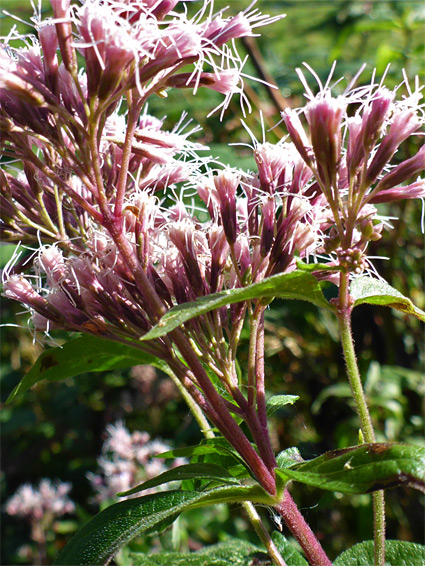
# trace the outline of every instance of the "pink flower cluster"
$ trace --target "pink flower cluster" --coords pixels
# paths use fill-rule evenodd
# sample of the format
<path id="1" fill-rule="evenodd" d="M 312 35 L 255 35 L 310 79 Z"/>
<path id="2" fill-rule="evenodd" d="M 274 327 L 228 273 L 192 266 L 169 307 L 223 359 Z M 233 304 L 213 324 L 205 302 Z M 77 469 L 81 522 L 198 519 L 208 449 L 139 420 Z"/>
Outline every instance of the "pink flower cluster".
<path id="1" fill-rule="evenodd" d="M 403 184 L 425 171 L 425 145 L 412 157 L 393 165 L 392 160 L 402 143 L 413 135 L 423 135 L 424 119 L 421 88 L 417 83 L 414 92 L 410 87 L 406 77 L 399 89 L 405 89 L 407 94 L 400 99 L 396 100 L 396 90 L 390 91 L 379 83 L 347 91 L 342 95 L 334 97 L 328 85 L 323 86 L 317 95 L 313 94 L 302 76 L 307 92 L 308 103 L 299 112 L 290 109 L 283 111 L 282 116 L 294 145 L 316 180 L 315 190 L 326 198 L 329 214 L 329 225 L 324 241 L 324 249 L 327 253 L 336 252 L 339 264 L 349 271 L 361 273 L 365 267 L 365 255 L 368 242 L 381 238 L 382 226 L 374 204 L 425 197 L 425 180 L 418 177 L 408 185 Z M 299 115 L 304 115 L 307 126 L 307 136 Z"/>
<path id="2" fill-rule="evenodd" d="M 106 430 L 107 436 L 102 449 L 103 455 L 97 460 L 100 470 L 98 474 L 89 473 L 88 478 L 92 486 L 97 493 L 95 498 L 97 502 L 108 502 L 117 499 L 117 493 L 126 491 L 147 480 L 157 476 L 168 469 L 162 460 L 153 457 L 171 449 L 168 445 L 158 440 L 151 440 L 148 433 L 136 431 L 131 434 L 120 420 L 116 424 L 108 426 Z M 177 459 L 172 462 L 174 467 L 185 462 L 181 459 Z M 144 494 L 153 492 L 146 490 Z"/>
<path id="3" fill-rule="evenodd" d="M 33 520 L 40 521 L 47 516 L 52 518 L 61 516 L 74 511 L 75 505 L 68 496 L 72 486 L 68 483 L 57 482 L 54 485 L 49 479 L 44 479 L 40 481 L 38 488 L 35 488 L 29 484 L 25 484 L 18 488 L 17 492 L 6 502 L 5 509 L 8 514 L 26 518 Z"/>

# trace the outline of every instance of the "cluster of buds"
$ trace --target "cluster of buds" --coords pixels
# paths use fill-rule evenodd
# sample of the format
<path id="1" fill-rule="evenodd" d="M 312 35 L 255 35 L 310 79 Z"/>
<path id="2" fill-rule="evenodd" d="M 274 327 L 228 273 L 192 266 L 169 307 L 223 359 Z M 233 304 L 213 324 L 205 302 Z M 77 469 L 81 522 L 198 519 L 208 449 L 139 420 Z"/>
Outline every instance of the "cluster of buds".
<path id="1" fill-rule="evenodd" d="M 363 257 L 368 243 L 380 238 L 382 227 L 374 204 L 425 197 L 425 180 L 419 177 L 412 183 L 403 185 L 425 169 L 425 146 L 421 147 L 416 155 L 396 165 L 391 165 L 391 161 L 402 143 L 412 135 L 421 134 L 421 127 L 424 123 L 422 107 L 419 103 L 422 89 L 418 87 L 412 92 L 406 78 L 404 86 L 408 94 L 400 100 L 396 100 L 396 91 L 390 91 L 378 83 L 345 92 L 342 96 L 333 97 L 329 86 L 321 87 L 320 93 L 314 96 L 303 78 L 309 101 L 300 112 L 305 116 L 309 137 L 305 131 L 298 112 L 294 110 L 285 110 L 282 115 L 290 136 L 299 153 L 314 175 L 316 191 L 325 197 L 329 214 L 328 224 L 331 229 L 324 237 L 324 250 L 329 253 L 338 250 L 340 265 L 349 271 L 360 272 L 367 266 L 367 261 L 354 259 Z"/>
<path id="2" fill-rule="evenodd" d="M 120 420 L 114 425 L 107 426 L 106 430 L 107 436 L 102 448 L 102 455 L 98 460 L 99 470 L 98 474 L 89 473 L 87 476 L 92 486 L 97 493 L 95 499 L 97 503 L 108 502 L 117 498 L 117 493 L 127 491 L 134 486 L 157 476 L 168 469 L 164 464 L 162 460 L 154 457 L 171 449 L 170 446 L 158 440 L 151 440 L 148 433 L 137 431 L 130 433 Z M 184 463 L 184 459 L 177 459 L 172 462 L 174 467 Z M 147 489 L 146 494 L 151 493 Z"/>

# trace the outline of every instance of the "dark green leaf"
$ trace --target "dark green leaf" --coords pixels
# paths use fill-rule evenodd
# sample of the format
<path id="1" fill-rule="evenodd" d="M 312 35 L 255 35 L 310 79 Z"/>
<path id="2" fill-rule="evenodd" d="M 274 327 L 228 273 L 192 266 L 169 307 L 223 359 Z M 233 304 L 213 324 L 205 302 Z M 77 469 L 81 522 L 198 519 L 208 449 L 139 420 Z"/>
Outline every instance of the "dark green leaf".
<path id="1" fill-rule="evenodd" d="M 391 307 L 404 313 L 412 315 L 425 322 L 425 312 L 414 305 L 411 300 L 403 295 L 398 291 L 385 282 L 368 276 L 363 276 L 353 280 L 350 287 L 350 293 L 355 301 L 354 306 L 362 304 L 371 304 Z"/>
<path id="2" fill-rule="evenodd" d="M 323 489 L 345 493 L 368 493 L 376 490 L 400 486 L 411 487 L 425 492 L 425 448 L 406 444 L 374 443 L 328 452 L 317 458 L 291 468 L 277 469 L 277 474 L 283 479 L 291 479 L 305 484 Z"/>
<path id="3" fill-rule="evenodd" d="M 133 566 L 231 566 L 250 566 L 257 564 L 264 566 L 272 566 L 271 560 L 266 553 L 262 549 L 242 540 L 232 539 L 205 548 L 190 554 L 185 553 L 169 552 L 154 555 L 132 554 L 131 557 Z"/>
<path id="4" fill-rule="evenodd" d="M 155 494 L 123 501 L 109 507 L 97 515 L 81 528 L 65 547 L 55 562 L 56 566 L 74 566 L 105 565 L 119 549 L 139 534 L 146 531 L 153 532 L 157 526 L 164 526 L 170 517 L 176 517 L 185 509 L 221 503 L 228 503 L 250 501 L 258 504 L 269 505 L 273 504 L 272 497 L 258 485 L 249 487 L 237 486 L 215 488 L 207 492 L 194 492 L 178 490 L 166 491 Z"/>
<path id="5" fill-rule="evenodd" d="M 291 405 L 295 403 L 299 399 L 299 395 L 276 395 L 272 397 L 267 401 L 267 415 L 271 416 L 273 414 L 277 411 L 282 407 L 289 404 Z"/>
<path id="6" fill-rule="evenodd" d="M 66 566 L 101 565 L 106 564 L 121 547 L 140 533 L 155 526 L 162 521 L 188 507 L 190 503 L 200 498 L 200 494 L 195 492 L 169 491 L 125 501 L 112 505 L 97 515 L 82 527 L 64 548 L 56 560 L 54 564 Z"/>
<path id="7" fill-rule="evenodd" d="M 223 291 L 200 298 L 193 302 L 181 304 L 169 310 L 161 319 L 157 325 L 141 338 L 141 340 L 150 340 L 164 335 L 191 319 L 218 308 L 238 302 L 261 298 L 268 299 L 281 298 L 308 301 L 325 308 L 332 309 L 331 305 L 327 302 L 315 277 L 309 273 L 296 271 L 291 273 L 275 275 L 260 282 L 242 288 Z"/>
<path id="8" fill-rule="evenodd" d="M 425 546 L 410 542 L 387 540 L 385 544 L 385 562 L 386 566 L 423 566 L 425 563 Z M 373 541 L 365 541 L 354 546 L 341 554 L 334 562 L 334 566 L 362 566 L 374 564 L 374 545 Z"/>
<path id="9" fill-rule="evenodd" d="M 155 357 L 131 346 L 91 336 L 86 335 L 67 342 L 61 347 L 51 348 L 42 353 L 29 371 L 14 389 L 8 398 L 8 402 L 12 401 L 35 384 L 42 380 L 58 381 L 85 373 L 121 369 L 140 364 L 150 364 L 165 370 L 167 365 Z"/>
<path id="10" fill-rule="evenodd" d="M 158 486 L 171 481 L 182 481 L 188 479 L 208 479 L 225 483 L 238 483 L 237 479 L 231 476 L 229 472 L 224 468 L 215 464 L 209 463 L 197 463 L 193 464 L 187 464 L 170 469 L 156 477 L 149 480 L 125 492 L 116 494 L 122 496 L 132 495 L 138 492 Z"/>
<path id="11" fill-rule="evenodd" d="M 293 545 L 287 541 L 286 537 L 281 533 L 275 530 L 272 535 L 272 539 L 279 551 L 288 566 L 308 566 L 308 563 L 301 553 L 295 549 Z"/>

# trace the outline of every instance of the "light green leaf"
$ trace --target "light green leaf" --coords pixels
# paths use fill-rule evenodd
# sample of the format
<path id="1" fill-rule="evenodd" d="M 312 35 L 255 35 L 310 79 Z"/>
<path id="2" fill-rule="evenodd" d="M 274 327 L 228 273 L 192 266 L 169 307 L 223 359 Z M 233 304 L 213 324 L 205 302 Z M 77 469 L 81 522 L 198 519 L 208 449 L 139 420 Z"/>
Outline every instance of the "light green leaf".
<path id="1" fill-rule="evenodd" d="M 257 561 L 261 560 L 261 564 L 272 564 L 264 550 L 246 541 L 235 539 L 229 540 L 213 545 L 192 553 L 165 552 L 160 554 L 152 555 L 147 555 L 136 553 L 131 554 L 133 566 L 225 566 L 251 566 Z"/>
<path id="2" fill-rule="evenodd" d="M 300 463 L 304 461 L 297 447 L 289 447 L 278 454 L 276 458 L 277 466 L 280 468 L 287 468 L 292 466 L 296 463 Z"/>
<path id="3" fill-rule="evenodd" d="M 423 566 L 425 563 L 425 546 L 411 542 L 388 540 L 385 543 L 385 562 L 386 566 Z M 333 566 L 362 566 L 374 564 L 374 545 L 373 541 L 365 541 L 354 546 L 341 554 L 335 561 Z"/>
<path id="4" fill-rule="evenodd" d="M 317 458 L 291 468 L 280 468 L 275 471 L 282 479 L 293 480 L 312 486 L 327 490 L 350 494 L 368 493 L 376 490 L 400 486 L 411 487 L 425 492 L 425 449 L 422 447 L 404 444 L 374 443 L 328 452 Z"/>
<path id="5" fill-rule="evenodd" d="M 425 322 L 425 312 L 413 304 L 411 300 L 403 295 L 398 291 L 385 282 L 368 276 L 363 276 L 353 280 L 350 287 L 350 293 L 355 301 L 354 306 L 362 304 L 371 304 L 391 307 L 401 312 L 412 315 Z"/>
<path id="6" fill-rule="evenodd" d="M 295 299 L 311 302 L 319 306 L 332 310 L 334 309 L 326 300 L 316 279 L 312 274 L 299 271 L 295 271 L 290 273 L 280 274 L 267 278 L 261 282 L 237 289 L 227 290 L 199 298 L 193 302 L 181 304 L 169 310 L 161 319 L 157 325 L 141 338 L 141 340 L 149 340 L 163 336 L 189 320 L 213 310 L 238 302 L 261 298 L 269 300 L 274 298 Z"/>
<path id="7" fill-rule="evenodd" d="M 277 411 L 282 407 L 289 404 L 290 405 L 294 404 L 300 397 L 297 395 L 275 395 L 270 398 L 267 402 L 266 407 L 267 415 L 271 416 L 273 414 Z"/>
<path id="8" fill-rule="evenodd" d="M 308 566 L 308 563 L 301 553 L 297 550 L 294 547 L 286 538 L 283 534 L 275 530 L 272 535 L 272 539 L 283 558 L 288 566 Z"/>
<path id="9" fill-rule="evenodd" d="M 167 372 L 167 365 L 157 358 L 134 347 L 89 335 L 85 335 L 67 342 L 63 346 L 49 349 L 42 353 L 33 366 L 13 390 L 7 401 L 9 403 L 37 383 L 43 380 L 58 381 L 86 373 L 121 369 L 140 364 L 151 364 Z"/>
<path id="10" fill-rule="evenodd" d="M 231 475 L 226 469 L 218 465 L 210 463 L 195 463 L 193 464 L 187 464 L 173 468 L 125 492 L 118 493 L 117 496 L 127 496 L 173 481 L 181 481 L 189 479 L 208 479 L 225 483 L 231 483 L 238 484 L 238 480 Z"/>
<path id="11" fill-rule="evenodd" d="M 258 504 L 269 505 L 274 503 L 273 498 L 257 484 L 249 487 L 240 486 L 220 487 L 204 492 L 184 491 L 180 490 L 166 491 L 120 502 L 109 507 L 97 515 L 87 523 L 78 531 L 61 552 L 54 564 L 58 566 L 93 566 L 106 565 L 119 549 L 139 534 L 147 531 L 152 532 L 178 516 L 183 510 L 212 504 L 251 501 Z"/>

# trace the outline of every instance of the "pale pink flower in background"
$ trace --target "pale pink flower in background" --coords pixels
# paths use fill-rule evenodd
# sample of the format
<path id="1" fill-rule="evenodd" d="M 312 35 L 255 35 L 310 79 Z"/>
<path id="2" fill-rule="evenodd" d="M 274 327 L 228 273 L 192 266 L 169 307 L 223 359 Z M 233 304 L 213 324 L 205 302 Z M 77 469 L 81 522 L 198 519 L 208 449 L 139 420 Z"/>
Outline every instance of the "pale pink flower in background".
<path id="1" fill-rule="evenodd" d="M 106 438 L 102 448 L 102 455 L 98 460 L 99 472 L 86 474 L 90 483 L 96 492 L 95 501 L 100 503 L 118 499 L 117 493 L 128 491 L 133 487 L 166 471 L 168 467 L 163 460 L 154 457 L 171 449 L 169 445 L 158 440 L 151 440 L 147 432 L 136 431 L 131 434 L 121 420 L 113 425 L 108 425 L 106 429 Z M 172 467 L 183 464 L 184 460 L 180 458 L 172 461 Z M 143 494 L 153 493 L 158 487 L 153 490 L 145 490 Z M 141 494 L 135 494 L 136 498 Z"/>
<path id="2" fill-rule="evenodd" d="M 39 482 L 38 488 L 34 487 L 28 483 L 21 486 L 11 498 L 5 503 L 5 509 L 8 514 L 31 519 L 41 520 L 47 515 L 52 518 L 61 516 L 73 512 L 76 506 L 68 496 L 71 489 L 71 483 L 56 482 L 52 483 L 49 479 L 44 479 Z"/>

